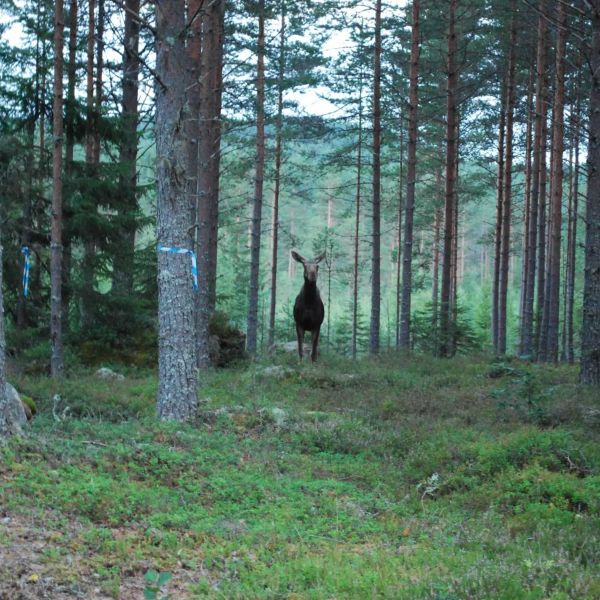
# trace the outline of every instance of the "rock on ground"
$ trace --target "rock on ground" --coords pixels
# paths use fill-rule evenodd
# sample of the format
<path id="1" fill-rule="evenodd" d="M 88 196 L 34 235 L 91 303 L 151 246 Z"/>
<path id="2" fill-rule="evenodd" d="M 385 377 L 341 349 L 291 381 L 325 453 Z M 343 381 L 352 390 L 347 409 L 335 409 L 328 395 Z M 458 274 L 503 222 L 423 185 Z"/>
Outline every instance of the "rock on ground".
<path id="1" fill-rule="evenodd" d="M 95 372 L 95 376 L 100 379 L 107 380 L 122 381 L 126 379 L 123 374 L 117 373 L 112 370 L 104 367 L 99 369 Z"/>
<path id="2" fill-rule="evenodd" d="M 27 416 L 20 397 L 16 389 L 8 382 L 6 384 L 6 397 L 7 407 L 4 419 L 8 430 L 7 433 L 12 434 L 20 434 L 27 421 Z"/>

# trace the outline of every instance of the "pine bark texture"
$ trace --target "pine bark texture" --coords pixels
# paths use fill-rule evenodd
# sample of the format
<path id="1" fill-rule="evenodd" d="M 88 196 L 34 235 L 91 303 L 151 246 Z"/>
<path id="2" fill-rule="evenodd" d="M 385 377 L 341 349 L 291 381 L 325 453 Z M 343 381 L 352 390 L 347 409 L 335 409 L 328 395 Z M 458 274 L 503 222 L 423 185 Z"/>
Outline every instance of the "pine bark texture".
<path id="1" fill-rule="evenodd" d="M 588 170 L 586 218 L 586 231 L 583 312 L 582 345 L 580 380 L 585 384 L 600 385 L 600 0 L 593 0 L 589 2 L 591 6 L 592 34 L 591 62 L 592 82 L 590 98 L 589 139 L 587 164 Z"/>
<path id="2" fill-rule="evenodd" d="M 265 52 L 265 5 L 264 0 L 260 0 L 258 17 L 259 21 L 258 44 L 257 78 L 256 117 L 256 146 L 255 169 L 255 183 L 251 227 L 251 249 L 250 282 L 247 324 L 247 351 L 251 354 L 255 354 L 257 350 L 257 335 L 260 253 L 263 194 L 265 155 L 265 66 L 264 62 Z"/>
<path id="3" fill-rule="evenodd" d="M 547 313 L 544 318 L 546 328 L 544 337 L 546 344 L 543 355 L 547 361 L 558 362 L 558 354 L 560 294 L 562 213 L 563 173 L 564 125 L 564 89 L 565 67 L 566 33 L 566 11 L 564 2 L 558 2 L 556 54 L 555 85 L 552 136 L 551 192 L 549 222 L 549 243 L 548 272 L 546 285 L 545 309 Z"/>
<path id="4" fill-rule="evenodd" d="M 531 205 L 532 159 L 532 136 L 534 115 L 533 114 L 532 106 L 534 75 L 534 66 L 530 66 L 527 100 L 527 113 L 526 136 L 525 159 L 525 172 L 524 177 L 525 181 L 522 240 L 521 269 L 520 295 L 519 314 L 519 341 L 518 354 L 521 355 L 523 351 L 523 330 L 525 307 L 526 293 L 526 289 L 528 278 L 529 258 L 528 254 L 530 250 L 529 241 L 529 224 Z"/>
<path id="5" fill-rule="evenodd" d="M 504 187 L 505 167 L 504 168 L 505 154 L 506 122 L 506 81 L 503 79 L 502 86 L 499 121 L 498 140 L 497 178 L 496 189 L 496 217 L 494 241 L 494 270 L 492 286 L 492 340 L 494 351 L 498 353 L 499 349 L 500 295 L 500 280 L 502 245 L 502 235 Z"/>
<path id="6" fill-rule="evenodd" d="M 189 255 L 161 251 L 160 247 L 193 248 L 193 215 L 195 207 L 190 200 L 187 178 L 191 166 L 185 138 L 186 120 L 192 118 L 188 93 L 187 56 L 182 35 L 185 25 L 185 2 L 181 0 L 159 0 L 156 5 L 156 71 L 158 79 L 156 90 L 156 122 L 155 131 L 156 143 L 158 269 L 159 339 L 159 385 L 157 403 L 158 418 L 183 421 L 193 417 L 197 410 L 197 370 L 195 345 L 194 296 Z"/>
<path id="7" fill-rule="evenodd" d="M 517 22 L 516 5 L 514 1 L 512 5 L 513 15 L 511 19 L 511 31 L 509 45 L 507 92 L 505 153 L 502 222 L 502 243 L 499 290 L 498 340 L 497 352 L 502 355 L 506 353 L 507 343 L 507 299 L 509 279 L 509 266 L 511 239 L 512 200 L 513 137 L 514 111 L 516 91 L 515 76 L 516 68 Z"/>
<path id="8" fill-rule="evenodd" d="M 273 345 L 275 337 L 275 323 L 277 292 L 278 235 L 279 231 L 279 205 L 281 182 L 282 142 L 283 96 L 283 91 L 285 68 L 285 3 L 281 4 L 281 15 L 279 49 L 279 58 L 277 88 L 277 109 L 275 141 L 275 164 L 273 204 L 272 215 L 272 245 L 271 268 L 271 286 L 269 320 L 268 341 L 269 348 Z"/>
<path id="9" fill-rule="evenodd" d="M 457 53 L 457 39 L 455 27 L 457 0 L 450 0 L 448 14 L 449 26 L 448 24 L 447 85 L 446 161 L 446 172 L 445 193 L 443 261 L 440 306 L 440 356 L 445 357 L 450 356 L 453 350 L 454 324 L 452 320 L 452 262 L 453 240 L 455 216 L 456 160 L 457 145 L 455 139 L 457 131 L 457 92 L 458 86 Z"/>
<path id="10" fill-rule="evenodd" d="M 546 58 L 546 40 L 547 24 L 544 16 L 545 0 L 540 0 L 538 8 L 539 15 L 538 22 L 536 64 L 535 103 L 533 151 L 531 173 L 531 189 L 529 207 L 527 243 L 527 262 L 521 325 L 521 341 L 520 356 L 524 358 L 531 358 L 534 354 L 534 309 L 538 238 L 538 219 L 540 196 L 540 187 L 541 167 L 544 157 L 542 153 L 543 143 L 543 121 L 545 113 L 545 80 Z"/>
<path id="11" fill-rule="evenodd" d="M 353 294 L 352 317 L 352 327 L 351 350 L 352 357 L 356 359 L 357 351 L 358 307 L 359 265 L 360 237 L 359 239 L 360 227 L 362 184 L 361 178 L 362 172 L 363 121 L 363 74 L 361 70 L 359 80 L 358 121 L 358 135 L 356 165 L 356 183 L 355 206 L 354 249 L 353 272 Z"/>
<path id="12" fill-rule="evenodd" d="M 375 7 L 375 31 L 374 54 L 373 83 L 373 111 L 372 115 L 373 125 L 372 170 L 373 195 L 372 208 L 372 273 L 370 339 L 369 349 L 371 354 L 378 354 L 380 346 L 380 319 L 381 297 L 381 161 L 381 19 L 381 0 L 377 0 Z"/>
<path id="13" fill-rule="evenodd" d="M 565 352 L 567 361 L 573 365 L 575 359 L 574 344 L 574 309 L 575 281 L 577 246 L 577 239 L 579 212 L 579 163 L 580 141 L 581 95 L 581 76 L 579 72 L 577 83 L 577 95 L 574 119 L 572 123 L 574 146 L 574 161 L 571 192 L 572 202 L 570 220 L 570 240 L 567 275 L 566 309 L 565 314 L 566 326 L 566 345 Z"/>
<path id="14" fill-rule="evenodd" d="M 54 25 L 54 90 L 53 113 L 53 183 L 51 237 L 51 262 L 50 266 L 51 290 L 50 325 L 51 349 L 51 377 L 61 377 L 64 371 L 62 329 L 62 254 L 63 184 L 62 175 L 63 121 L 63 51 L 64 12 L 62 0 L 56 0 L 55 4 Z"/>
<path id="15" fill-rule="evenodd" d="M 5 334 L 4 319 L 3 296 L 3 287 L 2 282 L 4 269 L 0 268 L 0 441 L 4 438 L 8 437 L 12 431 L 12 425 L 9 421 L 9 413 L 8 400 L 6 390 L 6 353 Z M 3 250 L 0 231 L 0 266 L 3 264 L 2 256 Z"/>
<path id="16" fill-rule="evenodd" d="M 412 15 L 411 50 L 409 80 L 408 141 L 407 152 L 408 156 L 404 241 L 402 279 L 401 322 L 400 321 L 399 350 L 410 351 L 411 317 L 412 273 L 413 237 L 416 179 L 416 161 L 418 114 L 418 84 L 420 41 L 419 21 L 420 15 L 420 0 L 413 0 Z"/>
<path id="17" fill-rule="evenodd" d="M 396 308 L 395 339 L 395 346 L 396 350 L 400 350 L 400 329 L 401 309 L 402 269 L 402 231 L 403 223 L 404 201 L 403 195 L 404 175 L 403 167 L 404 163 L 404 116 L 401 112 L 400 122 L 399 151 L 399 187 L 398 198 L 397 221 L 397 249 L 396 272 Z"/>

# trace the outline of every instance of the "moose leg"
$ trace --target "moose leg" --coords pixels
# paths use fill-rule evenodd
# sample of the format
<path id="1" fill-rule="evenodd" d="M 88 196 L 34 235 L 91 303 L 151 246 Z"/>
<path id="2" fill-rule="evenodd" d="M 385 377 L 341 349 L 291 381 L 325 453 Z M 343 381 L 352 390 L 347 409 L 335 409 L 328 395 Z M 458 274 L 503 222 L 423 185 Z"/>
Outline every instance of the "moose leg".
<path id="1" fill-rule="evenodd" d="M 298 325 L 296 325 L 297 336 L 298 344 L 298 351 L 300 360 L 304 359 L 303 358 L 303 348 L 304 334 L 305 332 L 303 328 Z"/>
<path id="2" fill-rule="evenodd" d="M 312 333 L 312 343 L 311 360 L 312 362 L 316 362 L 317 358 L 317 350 L 319 338 L 320 331 L 320 327 L 315 329 Z"/>

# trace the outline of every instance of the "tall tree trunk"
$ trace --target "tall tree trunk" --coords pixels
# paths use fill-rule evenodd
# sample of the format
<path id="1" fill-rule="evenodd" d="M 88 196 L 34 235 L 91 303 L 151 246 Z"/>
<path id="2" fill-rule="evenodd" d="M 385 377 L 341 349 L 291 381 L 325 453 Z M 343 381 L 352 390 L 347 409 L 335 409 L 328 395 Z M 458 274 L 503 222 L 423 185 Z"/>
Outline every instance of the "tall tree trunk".
<path id="1" fill-rule="evenodd" d="M 419 36 L 420 0 L 413 0 L 412 15 L 409 97 L 408 132 L 408 158 L 405 221 L 402 279 L 402 304 L 399 343 L 399 350 L 410 351 L 411 317 L 412 273 L 413 235 L 416 177 L 416 161 L 418 106 L 418 84 L 420 41 Z"/>
<path id="2" fill-rule="evenodd" d="M 548 279 L 546 285 L 547 293 L 547 324 L 545 356 L 547 361 L 558 362 L 558 351 L 560 295 L 562 208 L 563 174 L 564 122 L 564 89 L 566 34 L 566 26 L 567 22 L 565 6 L 563 2 L 558 2 L 555 83 L 552 153 L 552 180 L 550 205 L 549 236 Z"/>
<path id="3" fill-rule="evenodd" d="M 531 206 L 532 154 L 532 145 L 533 115 L 532 107 L 534 72 L 533 64 L 530 68 L 528 85 L 527 104 L 526 144 L 525 155 L 525 180 L 524 203 L 523 218 L 524 222 L 522 234 L 522 246 L 520 296 L 519 313 L 519 346 L 518 351 L 519 355 L 523 355 L 524 337 L 524 328 L 526 307 L 526 303 L 529 262 L 529 253 L 530 249 L 529 240 L 529 225 Z"/>
<path id="4" fill-rule="evenodd" d="M 541 187 L 541 176 L 542 166 L 545 162 L 544 147 L 544 125 L 546 108 L 545 99 L 545 77 L 547 45 L 546 41 L 547 27 L 545 16 L 545 0 L 540 0 L 538 9 L 539 13 L 537 39 L 535 107 L 534 137 L 533 148 L 533 161 L 531 171 L 531 190 L 528 223 L 527 248 L 527 276 L 524 295 L 521 340 L 521 357 L 532 357 L 536 348 L 534 333 L 534 308 L 536 273 L 536 269 L 538 257 L 538 224 L 539 210 L 543 195 Z"/>
<path id="5" fill-rule="evenodd" d="M 53 378 L 61 377 L 64 369 L 63 356 L 62 329 L 62 205 L 63 196 L 62 175 L 63 121 L 63 39 L 64 23 L 63 0 L 55 0 L 54 29 L 54 91 L 53 114 L 53 185 L 51 239 L 51 262 L 50 266 L 51 286 L 50 326 L 51 346 L 51 374 Z"/>
<path id="6" fill-rule="evenodd" d="M 265 153 L 265 68 L 264 64 L 265 46 L 265 33 L 264 29 L 265 13 L 265 0 L 259 0 L 258 17 L 259 22 L 257 68 L 256 143 L 255 176 L 255 184 L 252 219 L 251 246 L 250 285 L 247 324 L 247 351 L 251 354 L 255 354 L 257 349 L 257 325 L 261 234 L 261 221 L 262 211 Z"/>
<path id="7" fill-rule="evenodd" d="M 211 109 L 211 138 L 213 145 L 210 166 L 211 182 L 210 192 L 211 218 L 209 253 L 209 309 L 212 315 L 216 307 L 218 244 L 219 206 L 221 143 L 221 120 L 223 77 L 224 27 L 225 0 L 217 0 L 210 5 L 206 15 L 206 21 L 210 23 L 204 42 L 205 49 L 203 53 L 204 61 L 204 69 L 209 76 L 212 101 L 209 105 Z"/>
<path id="8" fill-rule="evenodd" d="M 495 354 L 499 352 L 499 327 L 500 315 L 499 311 L 500 303 L 500 282 L 501 260 L 502 236 L 504 185 L 505 169 L 504 165 L 505 155 L 506 117 L 506 93 L 507 89 L 505 80 L 503 77 L 502 86 L 499 121 L 498 144 L 498 161 L 496 195 L 496 217 L 494 243 L 494 270 L 492 286 L 492 341 Z"/>
<path id="9" fill-rule="evenodd" d="M 454 138 L 456 146 L 455 153 L 455 174 L 453 222 L 452 254 L 451 263 L 451 303 L 452 321 L 455 327 L 458 320 L 458 250 L 459 228 L 459 192 L 458 188 L 460 156 L 460 115 L 457 111 L 456 126 L 456 130 Z M 451 350 L 453 355 L 456 350 L 456 336 L 453 336 Z"/>
<path id="10" fill-rule="evenodd" d="M 568 320 L 567 316 L 568 306 L 568 299 L 571 264 L 570 260 L 571 256 L 571 252 L 573 224 L 573 191 L 574 169 L 574 152 L 575 138 L 574 140 L 575 129 L 573 121 L 573 113 L 571 113 L 571 130 L 569 138 L 568 181 L 567 222 L 567 236 L 565 258 L 563 262 L 564 270 L 564 274 L 562 282 L 563 292 L 563 303 L 562 308 L 563 314 L 561 334 L 561 354 L 560 358 L 561 362 L 567 362 L 567 338 Z"/>
<path id="11" fill-rule="evenodd" d="M 0 441 L 12 433 L 12 423 L 9 418 L 9 410 L 6 391 L 6 363 L 5 358 L 6 352 L 4 319 L 2 273 L 3 269 L 0 268 Z M 1 239 L 1 231 L 0 234 L 0 266 L 4 263 L 2 259 L 3 249 Z"/>
<path id="12" fill-rule="evenodd" d="M 356 359 L 357 351 L 358 306 L 359 263 L 359 252 L 360 214 L 362 189 L 361 189 L 363 132 L 363 73 L 361 68 L 359 76 L 358 126 L 358 136 L 356 166 L 357 173 L 356 174 L 355 219 L 354 244 L 353 277 L 353 293 L 352 316 L 352 328 L 351 349 L 352 357 Z"/>
<path id="13" fill-rule="evenodd" d="M 124 171 L 120 178 L 120 185 L 123 197 L 123 208 L 119 216 L 120 226 L 113 266 L 112 290 L 117 295 L 124 297 L 131 295 L 133 291 L 133 280 L 137 206 L 136 190 L 137 186 L 137 156 L 138 138 L 137 134 L 138 118 L 138 97 L 140 62 L 139 57 L 139 41 L 140 25 L 138 19 L 140 7 L 140 0 L 125 0 L 122 93 L 122 136 L 119 154 L 119 161 Z"/>
<path id="14" fill-rule="evenodd" d="M 203 369 L 210 367 L 209 345 L 208 268 L 209 259 L 210 201 L 208 197 L 209 181 L 209 166 L 211 149 L 210 136 L 210 127 L 205 117 L 207 113 L 208 91 L 207 74 L 203 72 L 202 57 L 203 20 L 207 16 L 202 14 L 203 4 L 202 0 L 192 0 L 187 3 L 187 19 L 189 30 L 186 49 L 190 82 L 189 108 L 191 117 L 186 123 L 186 136 L 187 152 L 190 168 L 188 174 L 188 183 L 190 190 L 190 201 L 195 207 L 196 226 L 195 230 L 198 277 L 200 284 L 195 296 L 196 340 L 196 352 L 198 368 Z"/>
<path id="15" fill-rule="evenodd" d="M 273 345 L 275 337 L 275 326 L 277 279 L 278 243 L 279 221 L 279 204 L 281 177 L 282 131 L 283 101 L 283 90 L 285 66 L 285 2 L 281 2 L 281 15 L 279 49 L 279 57 L 277 91 L 277 110 L 275 139 L 275 181 L 272 216 L 272 246 L 271 269 L 271 287 L 269 321 L 268 342 L 269 348 Z"/>
<path id="16" fill-rule="evenodd" d="M 432 260 L 433 264 L 432 273 L 432 326 L 437 337 L 438 325 L 439 286 L 440 240 L 441 216 L 441 209 L 436 206 L 434 213 L 434 233 L 432 253 Z M 438 186 L 441 185 L 441 173 L 438 169 L 436 176 Z"/>
<path id="17" fill-rule="evenodd" d="M 546 162 L 548 129 L 547 124 L 548 102 L 547 94 L 548 90 L 546 83 L 544 92 L 545 96 L 543 100 L 542 117 L 541 152 L 539 175 L 538 213 L 537 220 L 538 225 L 537 278 L 536 318 L 535 329 L 535 337 L 534 342 L 537 354 L 536 358 L 540 359 L 540 354 L 542 331 L 542 322 L 545 292 L 546 266 L 546 249 L 547 245 L 546 232 L 546 208 L 547 200 L 546 196 L 547 178 L 547 166 Z"/>
<path id="18" fill-rule="evenodd" d="M 165 251 L 161 248 L 177 248 L 184 251 L 193 249 L 194 185 L 187 179 L 191 166 L 187 136 L 189 120 L 197 118 L 190 110 L 188 59 L 182 34 L 185 24 L 185 0 L 158 0 L 156 6 L 156 71 L 158 79 L 156 89 L 156 137 L 158 269 L 159 383 L 157 402 L 157 413 L 160 419 L 186 420 L 192 418 L 197 410 L 197 389 L 198 375 L 195 350 L 194 303 L 190 259 L 188 254 Z"/>
<path id="19" fill-rule="evenodd" d="M 587 164 L 588 170 L 586 217 L 586 231 L 583 308 L 582 345 L 580 381 L 585 384 L 600 385 L 600 0 L 589 0 L 593 33 L 592 38 L 591 61 L 592 82 L 590 98 L 589 139 Z"/>
<path id="20" fill-rule="evenodd" d="M 65 110 L 65 172 L 68 181 L 73 174 L 73 163 L 75 139 L 75 115 L 76 103 L 75 92 L 77 72 L 77 54 L 78 0 L 70 0 L 69 17 L 69 54 L 67 74 L 67 100 Z M 63 319 L 63 326 L 68 332 L 70 307 L 72 292 L 71 278 L 72 246 L 70 235 L 63 235 L 62 285 Z M 66 215 L 70 214 L 69 205 L 70 193 L 64 201 Z"/>
<path id="21" fill-rule="evenodd" d="M 513 133 L 515 94 L 515 86 L 517 30 L 517 21 L 516 4 L 513 0 L 512 7 L 511 29 L 509 46 L 506 118 L 505 166 L 502 220 L 502 242 L 499 293 L 498 340 L 497 352 L 502 355 L 506 353 L 507 321 L 507 298 L 509 279 L 509 268 L 511 233 L 512 203 L 512 176 L 513 154 Z"/>
<path id="22" fill-rule="evenodd" d="M 400 349 L 400 329 L 401 307 L 401 288 L 402 240 L 403 213 L 404 209 L 403 193 L 404 177 L 403 167 L 404 159 L 404 115 L 402 110 L 400 118 L 399 155 L 399 184 L 398 199 L 397 222 L 397 249 L 396 272 L 396 312 L 395 335 L 395 347 L 397 351 Z"/>
<path id="23" fill-rule="evenodd" d="M 577 81 L 577 95 L 575 113 L 572 124 L 574 144 L 574 166 L 571 192 L 572 196 L 572 202 L 570 236 L 570 245 L 568 261 L 569 265 L 567 278 L 566 309 L 566 358 L 570 364 L 574 364 L 574 307 L 575 285 L 576 259 L 579 200 L 579 161 L 580 139 L 581 97 L 581 71 L 579 71 Z"/>
<path id="24" fill-rule="evenodd" d="M 372 283 L 370 337 L 370 354 L 378 354 L 380 346 L 380 317 L 381 295 L 380 287 L 381 275 L 381 261 L 380 257 L 381 247 L 380 210 L 381 174 L 381 109 L 380 105 L 381 87 L 381 0 L 376 0 L 375 13 L 374 65 L 373 72 L 373 109 L 372 118 L 373 122 L 372 177 L 373 184 L 372 247 Z"/>
<path id="25" fill-rule="evenodd" d="M 33 211 L 32 200 L 34 194 L 33 177 L 33 169 L 28 169 L 26 179 L 26 185 L 27 193 L 23 200 L 22 213 L 22 220 L 20 236 L 20 243 L 23 251 L 30 252 L 24 248 L 29 248 L 31 236 Z M 28 325 L 27 304 L 27 300 L 24 287 L 21 285 L 18 291 L 17 306 L 17 315 L 16 324 L 17 328 L 22 329 Z M 32 114 L 28 119 L 26 126 L 27 147 L 28 157 L 32 165 L 34 156 L 36 114 Z"/>
<path id="26" fill-rule="evenodd" d="M 457 4 L 457 0 L 450 0 L 448 18 L 447 90 L 446 180 L 445 189 L 445 209 L 443 263 L 440 308 L 440 356 L 445 357 L 450 356 L 453 347 L 454 327 L 451 310 L 452 257 L 455 201 L 457 146 L 455 138 L 457 131 L 457 106 L 458 72 L 456 64 L 457 52 L 457 38 L 455 28 L 455 19 Z"/>

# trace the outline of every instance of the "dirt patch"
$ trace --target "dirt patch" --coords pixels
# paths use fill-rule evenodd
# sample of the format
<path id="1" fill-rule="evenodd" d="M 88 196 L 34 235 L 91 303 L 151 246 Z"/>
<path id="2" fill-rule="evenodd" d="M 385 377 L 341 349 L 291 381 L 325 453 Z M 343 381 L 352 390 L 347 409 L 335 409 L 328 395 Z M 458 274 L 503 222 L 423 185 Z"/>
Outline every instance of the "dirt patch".
<path id="1" fill-rule="evenodd" d="M 83 526 L 73 521 L 59 529 L 44 518 L 0 512 L 0 600 L 70 600 L 79 598 L 89 600 L 108 600 L 115 598 L 122 600 L 140 600 L 144 593 L 144 573 L 151 568 L 150 564 L 136 572 L 127 571 L 119 575 L 119 581 L 113 591 L 107 591 L 100 575 L 92 571 L 87 563 L 90 556 L 86 556 L 81 541 Z M 173 577 L 163 590 L 171 599 L 184 599 L 189 597 L 188 586 L 206 575 L 203 571 L 179 569 L 172 573 Z M 116 539 L 122 534 L 121 528 L 113 532 Z M 73 550 L 81 545 L 82 551 Z"/>

